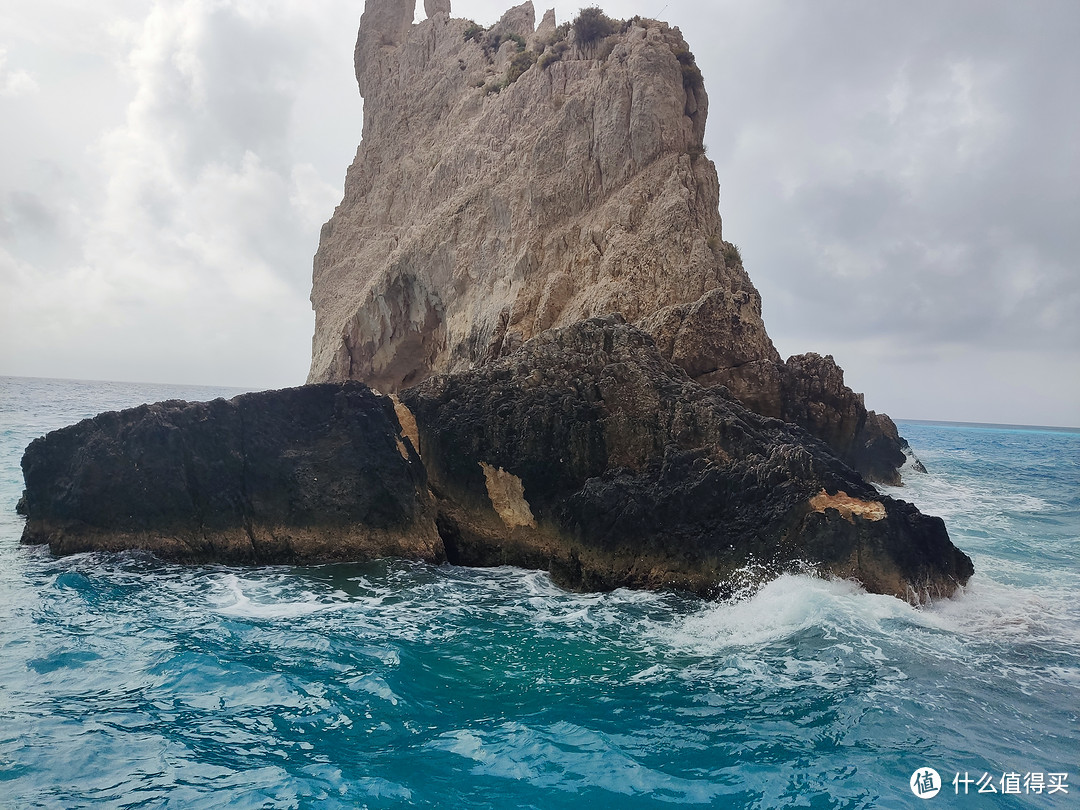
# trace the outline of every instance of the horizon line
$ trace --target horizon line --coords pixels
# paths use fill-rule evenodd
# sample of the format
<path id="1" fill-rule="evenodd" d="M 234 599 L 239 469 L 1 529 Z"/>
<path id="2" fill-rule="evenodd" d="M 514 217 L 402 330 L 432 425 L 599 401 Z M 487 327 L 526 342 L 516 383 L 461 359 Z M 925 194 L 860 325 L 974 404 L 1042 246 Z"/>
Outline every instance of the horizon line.
<path id="1" fill-rule="evenodd" d="M 1066 432 L 1080 432 L 1080 427 L 1063 425 L 1048 425 L 998 422 L 987 422 L 956 420 L 944 420 L 922 419 L 893 417 L 893 421 L 898 423 L 902 422 L 907 423 L 972 427 L 983 428 L 1008 428 L 1033 429 Z"/>
<path id="2" fill-rule="evenodd" d="M 280 390 L 276 388 L 256 387 L 241 385 L 228 385 L 212 383 L 165 382 L 124 380 L 112 380 L 93 378 L 53 377 L 12 374 L 0 374 L 0 378 L 15 379 L 45 380 L 60 382 L 102 383 L 134 385 L 147 385 L 196 388 L 217 388 L 249 391 Z M 891 417 L 894 422 L 964 426 L 984 428 L 1017 428 L 1038 429 L 1067 432 L 1080 432 L 1080 426 L 1028 424 L 1023 423 L 985 422 L 966 420 L 926 419 Z M 300 387 L 307 383 L 300 383 L 295 385 L 281 386 L 285 388 Z"/>

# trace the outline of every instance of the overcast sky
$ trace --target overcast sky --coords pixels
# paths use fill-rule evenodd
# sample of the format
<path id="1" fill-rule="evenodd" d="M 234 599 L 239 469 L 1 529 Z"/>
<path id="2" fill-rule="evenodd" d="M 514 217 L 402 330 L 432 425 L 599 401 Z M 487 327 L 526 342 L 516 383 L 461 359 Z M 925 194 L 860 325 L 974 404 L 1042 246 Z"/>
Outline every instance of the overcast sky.
<path id="1" fill-rule="evenodd" d="M 720 176 L 725 237 L 740 246 L 747 270 L 763 295 L 767 328 L 783 355 L 807 351 L 833 354 L 871 407 L 898 417 L 1080 426 L 1080 4 L 1074 0 L 935 2 L 612 0 L 603 6 L 612 17 L 656 16 L 681 27 L 702 68 L 711 102 L 706 144 Z M 302 384 L 307 371 L 313 322 L 308 296 L 319 227 L 332 214 L 360 136 L 362 109 L 352 72 L 352 51 L 363 0 L 31 0 L 7 0 L 0 16 L 0 374 L 267 387 Z M 453 13 L 489 25 L 509 3 L 456 0 Z M 581 4 L 556 5 L 559 21 L 572 18 Z"/>

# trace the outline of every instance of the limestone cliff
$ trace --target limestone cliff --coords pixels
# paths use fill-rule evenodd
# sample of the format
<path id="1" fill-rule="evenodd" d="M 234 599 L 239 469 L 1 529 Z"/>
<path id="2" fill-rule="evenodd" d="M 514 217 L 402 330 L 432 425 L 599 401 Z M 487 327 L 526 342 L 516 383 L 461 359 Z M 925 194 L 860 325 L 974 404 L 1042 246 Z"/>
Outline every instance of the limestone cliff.
<path id="1" fill-rule="evenodd" d="M 586 25 L 556 27 L 553 10 L 536 26 L 531 2 L 512 9 L 490 30 L 450 16 L 449 0 L 424 0 L 428 18 L 414 25 L 415 0 L 367 0 L 355 52 L 356 74 L 365 109 L 362 140 L 346 178 L 344 199 L 323 229 L 314 265 L 312 300 L 316 315 L 310 382 L 359 379 L 386 393 L 407 388 L 437 373 L 461 372 L 499 358 L 546 329 L 616 312 L 653 335 L 662 354 L 703 385 L 724 385 L 753 410 L 797 423 L 830 444 L 841 457 L 869 478 L 895 482 L 904 457 L 892 422 L 867 411 L 831 359 L 810 355 L 782 362 L 764 328 L 759 294 L 747 276 L 736 247 L 722 238 L 717 172 L 702 147 L 709 101 L 693 56 L 678 29 L 647 18 L 615 23 L 598 14 Z"/>

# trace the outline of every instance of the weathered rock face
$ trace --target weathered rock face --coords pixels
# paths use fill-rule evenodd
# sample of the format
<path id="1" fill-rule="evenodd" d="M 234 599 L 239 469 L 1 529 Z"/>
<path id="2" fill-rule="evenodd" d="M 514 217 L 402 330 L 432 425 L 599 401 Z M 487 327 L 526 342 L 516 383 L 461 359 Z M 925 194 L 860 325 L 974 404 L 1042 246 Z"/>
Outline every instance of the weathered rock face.
<path id="1" fill-rule="evenodd" d="M 611 317 L 591 320 L 542 334 L 509 357 L 455 375 L 437 376 L 399 395 L 415 423 L 415 436 L 439 510 L 440 529 L 449 561 L 470 565 L 510 564 L 547 569 L 566 587 L 588 589 L 677 587 L 705 594 L 721 592 L 736 572 L 752 561 L 774 573 L 801 560 L 834 575 L 857 578 L 870 590 L 917 601 L 951 593 L 974 572 L 969 558 L 951 544 L 941 519 L 924 516 L 911 505 L 881 495 L 817 441 L 796 426 L 750 412 L 718 388 L 704 388 L 661 357 L 650 336 Z"/>
<path id="2" fill-rule="evenodd" d="M 99 416 L 33 441 L 24 455 L 26 543 L 47 543 L 57 553 L 138 548 L 173 559 L 281 563 L 394 556 L 475 565 L 509 564 L 546 569 L 572 589 L 681 588 L 704 594 L 724 593 L 733 575 L 754 563 L 766 575 L 803 563 L 915 602 L 951 593 L 973 573 L 970 559 L 952 545 L 942 522 L 877 492 L 849 466 L 888 481 L 906 457 L 892 421 L 867 411 L 830 356 L 804 355 L 781 362 L 761 322 L 760 300 L 733 245 L 722 240 L 715 170 L 701 150 L 708 99 L 680 32 L 654 21 L 631 21 L 587 42 L 558 28 L 550 11 L 537 29 L 531 3 L 514 8 L 488 33 L 449 17 L 449 0 L 424 0 L 429 20 L 413 25 L 414 0 L 368 0 L 356 49 L 357 76 L 365 102 L 364 138 L 346 182 L 345 198 L 324 230 L 315 266 L 312 386 L 197 404 L 169 402 Z M 356 379 L 401 397 L 381 397 Z"/>
<path id="3" fill-rule="evenodd" d="M 557 33 L 533 32 L 534 16 L 530 2 L 511 10 L 489 33 L 466 39 L 469 22 L 437 15 L 413 27 L 410 0 L 369 2 L 361 23 L 356 52 L 357 79 L 366 103 L 363 139 L 346 180 L 345 199 L 325 227 L 316 259 L 312 297 L 317 321 L 310 381 L 358 378 L 385 392 L 399 390 L 434 373 L 463 370 L 506 353 L 542 330 L 617 310 L 632 320 L 723 287 L 739 298 L 759 354 L 770 348 L 761 326 L 757 293 L 742 274 L 725 272 L 717 205 L 718 185 L 712 165 L 700 155 L 707 101 L 703 87 L 685 87 L 677 54 L 686 51 L 681 35 L 663 25 L 634 26 L 610 40 L 612 50 L 603 61 L 576 45 L 545 67 L 535 63 L 499 93 L 484 90 L 506 80 L 511 60 L 521 55 L 511 35 L 527 39 L 526 61 Z"/>
<path id="4" fill-rule="evenodd" d="M 27 516 L 23 543 L 46 543 L 59 554 L 95 550 L 145 549 L 170 559 L 263 563 L 286 563 L 399 556 L 435 561 L 444 559 L 422 465 L 400 433 L 391 403 L 357 382 L 251 394 L 207 403 L 166 402 L 98 416 L 39 438 L 29 445 L 22 460 L 26 489 L 22 507 Z"/>
<path id="5" fill-rule="evenodd" d="M 546 332 L 506 357 L 456 375 L 437 376 L 391 400 L 358 383 L 323 384 L 195 404 L 168 402 L 105 414 L 34 440 L 24 454 L 24 543 L 48 543 L 55 553 L 141 548 L 178 560 L 275 563 L 368 559 L 389 556 L 472 565 L 510 564 L 548 570 L 560 584 L 576 589 L 681 588 L 708 595 L 725 594 L 734 575 L 753 564 L 764 578 L 799 563 L 861 581 L 867 589 L 917 602 L 951 593 L 972 574 L 972 562 L 949 541 L 943 522 L 878 492 L 798 426 L 750 412 L 719 387 L 704 388 L 661 356 L 651 336 L 613 316 Z"/>
<path id="6" fill-rule="evenodd" d="M 752 409 L 797 422 L 827 441 L 850 463 L 872 478 L 897 483 L 895 430 L 864 408 L 860 397 L 844 387 L 838 413 L 825 413 L 837 398 L 793 402 L 789 399 L 832 384 L 833 376 L 803 378 L 803 363 L 783 364 L 762 324 L 760 297 L 744 270 L 737 250 L 722 238 L 717 175 L 702 146 L 709 100 L 682 33 L 660 22 L 635 18 L 591 42 L 580 41 L 575 30 L 557 29 L 551 10 L 534 32 L 535 13 L 530 1 L 512 9 L 489 32 L 450 16 L 449 0 L 424 0 L 429 19 L 413 25 L 414 0 L 367 0 L 356 47 L 356 73 L 364 104 L 363 138 L 346 179 L 344 199 L 323 230 L 314 268 L 312 296 L 316 322 L 309 382 L 359 379 L 386 393 L 411 386 L 433 374 L 466 370 L 504 355 L 546 329 L 616 312 L 654 336 L 663 354 L 703 384 L 723 384 Z"/>
<path id="7" fill-rule="evenodd" d="M 787 359 L 781 379 L 780 416 L 787 421 L 796 423 L 824 441 L 842 458 L 868 479 L 896 485 L 901 483 L 898 468 L 905 463 L 907 443 L 900 438 L 894 422 L 886 415 L 866 410 L 861 394 L 856 394 L 844 384 L 843 372 L 831 357 L 808 353 Z"/>

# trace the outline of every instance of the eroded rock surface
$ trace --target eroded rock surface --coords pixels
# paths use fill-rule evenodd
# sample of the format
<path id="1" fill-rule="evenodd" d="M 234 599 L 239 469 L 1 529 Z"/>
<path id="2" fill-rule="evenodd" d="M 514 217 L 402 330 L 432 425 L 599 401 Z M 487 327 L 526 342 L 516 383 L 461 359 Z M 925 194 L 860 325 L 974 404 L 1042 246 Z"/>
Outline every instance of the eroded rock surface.
<path id="1" fill-rule="evenodd" d="M 356 382 L 257 393 L 205 403 L 166 402 L 102 414 L 31 442 L 22 460 L 26 489 L 22 507 L 27 516 L 23 543 L 48 543 L 54 552 L 64 554 L 95 550 L 143 549 L 169 559 L 255 563 L 289 563 L 401 556 L 438 562 L 444 557 L 437 533 L 424 470 L 409 441 L 401 435 L 391 401 Z"/>
<path id="2" fill-rule="evenodd" d="M 361 383 L 322 384 L 201 403 L 168 402 L 100 415 L 33 441 L 24 455 L 26 543 L 48 543 L 55 553 L 140 548 L 176 560 L 269 563 L 360 560 L 389 556 L 481 566 L 510 564 L 549 571 L 565 587 L 586 590 L 679 588 L 705 595 L 724 595 L 749 566 L 763 578 L 806 564 L 830 575 L 859 579 L 867 589 L 919 602 L 953 593 L 973 573 L 970 559 L 951 544 L 942 521 L 878 493 L 824 444 L 793 424 L 752 413 L 720 387 L 703 387 L 662 357 L 652 337 L 612 315 L 545 332 L 508 356 L 455 375 L 438 375 L 394 398 L 376 394 Z"/>
<path id="3" fill-rule="evenodd" d="M 831 444 L 846 461 L 876 480 L 899 484 L 896 468 L 903 460 L 892 423 L 865 409 L 861 397 L 835 381 L 834 371 L 798 360 L 782 363 L 762 323 L 760 296 L 745 272 L 737 249 L 723 238 L 716 171 L 702 147 L 709 101 L 693 56 L 677 27 L 638 17 L 587 43 L 548 11 L 537 29 L 531 1 L 511 9 L 490 31 L 449 15 L 449 0 L 424 0 L 429 19 L 413 25 L 414 0 L 367 0 L 356 46 L 356 74 L 364 105 L 363 138 L 347 175 L 343 200 L 323 230 L 314 266 L 312 297 L 316 322 L 309 382 L 359 379 L 386 393 L 406 388 L 434 374 L 464 371 L 507 354 L 543 330 L 617 312 L 654 336 L 662 354 L 704 384 L 724 384 L 745 404 L 763 414 L 795 421 Z"/>
<path id="4" fill-rule="evenodd" d="M 773 574 L 802 561 L 828 574 L 859 579 L 870 590 L 917 601 L 953 593 L 973 572 L 970 559 L 952 545 L 941 519 L 925 516 L 909 504 L 882 495 L 832 454 L 828 447 L 794 425 L 755 414 L 717 388 L 704 388 L 661 356 L 650 336 L 616 318 L 594 319 L 540 335 L 511 356 L 459 374 L 435 377 L 399 395 L 417 424 L 419 446 L 438 505 L 440 528 L 448 560 L 468 565 L 512 565 L 548 569 L 563 586 L 588 590 L 676 587 L 704 594 L 722 593 L 738 572 L 753 562 Z"/>
<path id="5" fill-rule="evenodd" d="M 735 575 L 752 565 L 766 577 L 798 564 L 861 581 L 868 590 L 917 601 L 954 593 L 972 574 L 971 560 L 951 544 L 942 521 L 879 493 L 858 474 L 895 482 L 905 446 L 890 419 L 867 411 L 831 357 L 808 354 L 781 361 L 761 321 L 761 303 L 734 246 L 722 237 L 716 174 L 702 147 L 708 100 L 692 57 L 678 30 L 648 19 L 616 24 L 609 35 L 581 41 L 546 12 L 538 28 L 531 2 L 515 7 L 490 31 L 450 17 L 449 0 L 424 0 L 428 19 L 413 25 L 414 0 L 368 0 L 356 48 L 357 78 L 365 103 L 363 140 L 347 177 L 344 200 L 323 230 L 312 283 L 316 326 L 309 386 L 196 404 L 169 402 L 99 416 L 34 441 L 24 454 L 26 543 L 48 543 L 56 553 L 139 548 L 173 559 L 284 563 L 393 556 L 474 565 L 511 564 L 549 570 L 560 584 L 578 589 L 675 588 L 724 595 Z"/>

